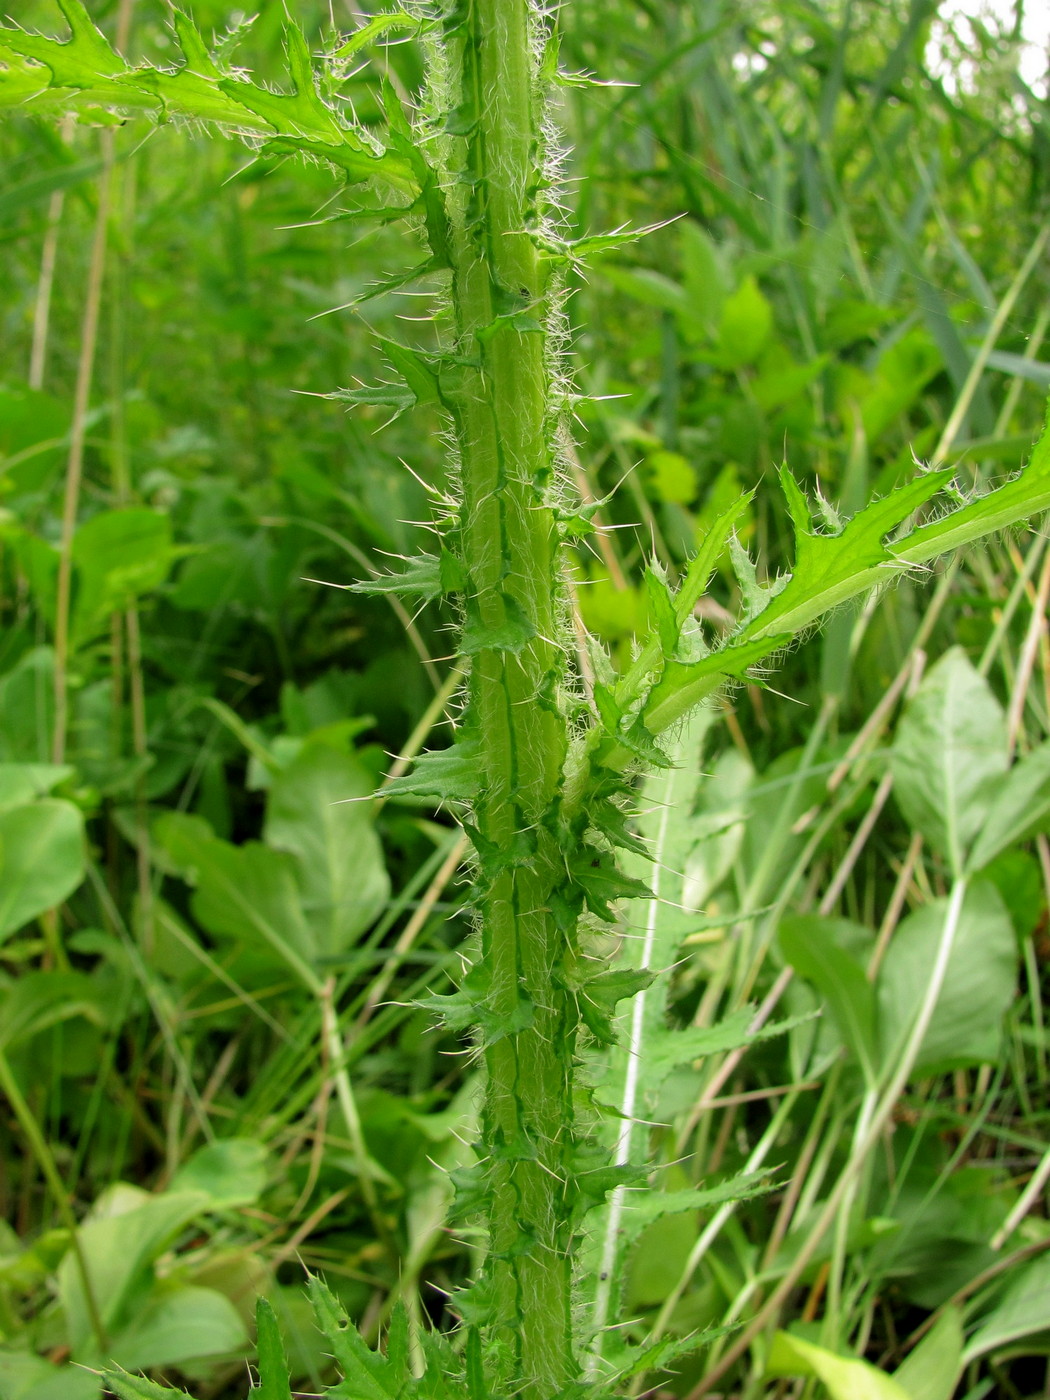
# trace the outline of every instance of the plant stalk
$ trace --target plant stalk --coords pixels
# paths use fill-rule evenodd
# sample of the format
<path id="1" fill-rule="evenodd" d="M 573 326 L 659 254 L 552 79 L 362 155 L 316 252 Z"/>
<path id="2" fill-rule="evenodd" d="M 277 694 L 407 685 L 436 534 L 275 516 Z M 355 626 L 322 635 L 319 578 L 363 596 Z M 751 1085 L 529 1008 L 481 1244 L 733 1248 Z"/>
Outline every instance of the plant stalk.
<path id="1" fill-rule="evenodd" d="M 448 38 L 457 51 L 464 121 L 471 123 L 464 145 L 464 195 L 453 215 L 453 302 L 458 353 L 466 363 L 453 408 L 462 479 L 461 555 L 467 578 L 468 721 L 480 739 L 481 792 L 474 811 L 482 850 L 496 852 L 482 878 L 479 905 L 486 1027 L 482 1033 L 488 1082 L 481 1123 L 489 1194 L 489 1250 L 483 1283 L 496 1383 L 532 1400 L 546 1400 L 576 1377 L 571 1339 L 570 1190 L 573 1138 L 572 1070 L 576 1015 L 557 975 L 568 942 L 552 913 L 552 894 L 565 879 L 564 860 L 554 834 L 569 727 L 558 700 L 565 659 L 557 642 L 561 590 L 556 519 L 544 496 L 552 471 L 549 412 L 551 389 L 545 334 L 520 320 L 547 302 L 547 274 L 527 228 L 534 221 L 542 144 L 530 7 L 526 0 L 469 0 L 450 20 Z"/>

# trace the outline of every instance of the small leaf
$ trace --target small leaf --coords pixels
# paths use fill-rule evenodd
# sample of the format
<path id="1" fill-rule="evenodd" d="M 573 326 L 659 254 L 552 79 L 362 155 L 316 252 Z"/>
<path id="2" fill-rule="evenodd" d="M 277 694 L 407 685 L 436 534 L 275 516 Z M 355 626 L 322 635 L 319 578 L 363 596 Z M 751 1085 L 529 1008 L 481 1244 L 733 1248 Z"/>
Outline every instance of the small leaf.
<path id="1" fill-rule="evenodd" d="M 783 921 L 778 928 L 778 940 L 786 959 L 797 972 L 814 986 L 825 1000 L 844 1042 L 859 1062 L 869 1086 L 874 1088 L 878 1077 L 878 1055 L 876 1041 L 876 1007 L 874 987 L 868 980 L 862 967 L 834 938 L 834 928 L 837 921 L 810 916 L 801 916 Z"/>
<path id="2" fill-rule="evenodd" d="M 191 1400 L 186 1391 L 160 1385 L 143 1377 L 133 1376 L 122 1370 L 106 1369 L 103 1373 L 103 1380 L 108 1389 L 121 1400 L 172 1400 L 172 1397 L 182 1397 L 182 1400 Z"/>
<path id="3" fill-rule="evenodd" d="M 987 816 L 978 834 L 969 859 L 970 870 L 980 870 L 1007 849 L 1041 831 L 1050 830 L 1050 741 L 1046 741 L 1019 761 L 997 786 Z"/>
<path id="4" fill-rule="evenodd" d="M 580 852 L 569 860 L 570 872 L 575 883 L 581 889 L 589 909 L 600 918 L 612 923 L 615 917 L 609 902 L 622 898 L 649 898 L 653 893 L 643 881 L 624 875 L 618 868 L 610 854 L 585 845 Z"/>
<path id="5" fill-rule="evenodd" d="M 575 988 L 579 1008 L 585 1024 L 600 1044 L 613 1044 L 615 1039 L 613 1022 L 616 1008 L 620 1001 L 631 997 L 652 984 L 656 974 L 647 970 L 623 968 L 596 974 Z"/>
<path id="6" fill-rule="evenodd" d="M 26 806 L 15 807 L 0 813 L 0 941 L 46 911 L 62 903 L 79 886 L 85 875 L 85 840 L 83 818 L 78 808 L 65 800 L 49 798 Z"/>
<path id="7" fill-rule="evenodd" d="M 891 755 L 896 797 L 906 818 L 950 861 L 954 873 L 961 875 L 968 851 L 987 821 L 996 789 L 1005 777 L 1008 765 L 1005 724 L 1002 709 L 986 681 L 981 678 L 960 647 L 953 647 L 930 669 L 900 722 Z"/>
<path id="8" fill-rule="evenodd" d="M 315 1276 L 310 1276 L 308 1285 L 317 1323 L 327 1339 L 336 1362 L 345 1379 L 345 1386 L 338 1386 L 332 1393 L 359 1400 L 395 1400 L 397 1393 L 389 1361 L 369 1348 L 331 1291 Z"/>
<path id="9" fill-rule="evenodd" d="M 962 1366 L 964 1335 L 960 1308 L 949 1305 L 934 1326 L 894 1373 L 894 1378 L 912 1400 L 952 1400 Z"/>
<path id="10" fill-rule="evenodd" d="M 257 1396 L 257 1400 L 292 1400 L 288 1367 L 279 1326 L 271 1304 L 261 1295 L 256 1302 L 256 1318 L 258 1361 L 260 1385 L 251 1392 Z"/>
<path id="11" fill-rule="evenodd" d="M 467 800 L 476 795 L 482 776 L 479 770 L 480 746 L 476 738 L 460 733 L 452 746 L 447 749 L 425 753 L 418 758 L 411 773 L 399 777 L 386 784 L 383 790 L 384 796 L 395 797 L 404 796 L 433 797 L 443 801 Z"/>
<path id="12" fill-rule="evenodd" d="M 667 583 L 663 578 L 659 577 L 651 566 L 645 570 L 645 585 L 650 608 L 655 622 L 663 651 L 666 656 L 673 657 L 678 644 L 681 628 Z"/>
<path id="13" fill-rule="evenodd" d="M 499 594 L 503 609 L 503 620 L 489 623 L 483 620 L 475 603 L 470 602 L 461 640 L 461 651 L 463 655 L 470 656 L 486 650 L 518 654 L 536 635 L 535 627 L 512 594 L 504 591 Z"/>
<path id="14" fill-rule="evenodd" d="M 399 596 L 416 596 L 429 601 L 437 598 L 445 591 L 442 579 L 442 568 L 437 555 L 423 554 L 409 560 L 404 570 L 398 573 L 388 574 L 354 583 L 351 587 L 352 592 L 368 595 L 395 594 Z"/>
<path id="15" fill-rule="evenodd" d="M 815 1376 L 824 1384 L 832 1400 L 911 1400 L 910 1396 L 897 1381 L 863 1361 L 843 1357 L 789 1333 L 781 1331 L 775 1334 L 766 1365 L 766 1375 L 771 1376 Z"/>

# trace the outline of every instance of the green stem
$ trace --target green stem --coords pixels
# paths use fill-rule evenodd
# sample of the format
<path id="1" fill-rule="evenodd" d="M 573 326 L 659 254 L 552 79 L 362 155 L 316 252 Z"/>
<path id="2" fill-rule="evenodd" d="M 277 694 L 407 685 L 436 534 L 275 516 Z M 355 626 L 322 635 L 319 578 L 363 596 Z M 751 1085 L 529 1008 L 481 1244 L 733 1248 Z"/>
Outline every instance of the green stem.
<path id="1" fill-rule="evenodd" d="M 482 1119 L 489 1197 L 489 1250 L 485 1278 L 495 1383 L 531 1400 L 546 1400 L 576 1376 L 571 1341 L 570 1201 L 573 1138 L 572 1066 L 577 1012 L 556 975 L 568 944 L 552 913 L 552 894 L 566 877 L 555 829 L 569 727 L 558 697 L 564 667 L 558 611 L 562 592 L 556 519 L 545 497 L 552 470 L 549 412 L 551 389 L 545 335 L 524 320 L 548 302 L 547 272 L 526 229 L 535 222 L 542 144 L 528 0 L 466 0 L 448 22 L 448 44 L 458 60 L 465 138 L 460 203 L 453 213 L 453 297 L 458 357 L 465 365 L 453 406 L 462 477 L 461 551 L 466 574 L 466 647 L 471 656 L 468 721 L 480 740 L 481 793 L 474 812 L 485 868 L 479 901 L 485 1025 L 482 1030 L 488 1084 Z"/>

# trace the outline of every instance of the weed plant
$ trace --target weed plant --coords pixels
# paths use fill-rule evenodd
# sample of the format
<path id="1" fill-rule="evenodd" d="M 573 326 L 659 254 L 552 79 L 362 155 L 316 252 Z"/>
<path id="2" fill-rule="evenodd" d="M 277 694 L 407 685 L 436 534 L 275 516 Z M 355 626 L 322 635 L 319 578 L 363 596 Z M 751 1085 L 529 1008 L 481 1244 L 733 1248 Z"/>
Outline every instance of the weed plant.
<path id="1" fill-rule="evenodd" d="M 437 803 L 453 809 L 470 844 L 473 951 L 450 996 L 406 983 L 404 996 L 470 1044 L 484 1083 L 466 1082 L 458 1118 L 480 1092 L 476 1150 L 468 1155 L 434 1122 L 467 1238 L 484 1245 L 476 1280 L 452 1297 L 456 1343 L 421 1325 L 415 1279 L 445 1220 L 445 1194 L 416 1193 L 405 1308 L 381 1290 L 365 1332 L 387 1324 L 386 1355 L 368 1349 L 332 1292 L 313 1282 L 315 1310 L 344 1378 L 330 1394 L 579 1396 L 634 1392 L 671 1368 L 700 1396 L 752 1350 L 752 1391 L 774 1376 L 817 1377 L 833 1395 L 951 1393 L 960 1375 L 1036 1331 L 1045 1272 L 1038 1239 L 1015 1239 L 1038 1186 L 995 1215 L 987 1248 L 948 1292 L 911 1287 L 935 1322 L 893 1379 L 841 1353 L 850 1336 L 867 1352 L 885 1280 L 911 1276 L 896 1233 L 960 1190 L 958 1166 L 1002 1087 L 978 1069 L 979 1111 L 946 1164 L 922 1140 L 886 1145 L 906 1088 L 949 1069 L 961 1103 L 967 1067 L 993 1065 L 1023 943 L 1036 1052 L 1043 1054 L 1038 996 L 1028 841 L 1046 824 L 1046 753 L 1037 746 L 1016 760 L 1049 577 L 1036 545 L 1001 556 L 1016 575 L 977 667 L 956 649 L 923 676 L 924 650 L 948 586 L 902 647 L 886 695 L 850 743 L 833 737 L 851 659 L 865 642 L 873 609 L 842 612 L 825 660 L 825 700 L 801 750 L 757 769 L 743 739 L 697 784 L 713 712 L 698 708 L 846 604 L 1050 505 L 1050 446 L 1041 441 L 1020 476 L 961 496 L 951 466 L 968 423 L 987 462 L 1010 458 L 1010 402 L 988 423 L 984 369 L 1033 372 L 995 347 L 1047 241 L 1038 230 L 971 350 L 914 266 L 924 318 L 887 337 L 874 376 L 841 362 L 819 283 L 778 251 L 803 360 L 773 339 L 774 309 L 742 254 L 740 267 L 693 222 L 651 233 L 682 260 L 682 281 L 629 259 L 636 235 L 575 230 L 560 203 L 553 95 L 605 102 L 602 86 L 561 74 L 548 19 L 518 0 L 478 0 L 440 13 L 379 15 L 315 61 L 292 25 L 281 92 L 252 80 L 177 16 L 182 62 L 126 62 L 74 0 L 64 0 L 69 42 L 5 29 L 0 93 L 21 111 L 138 112 L 203 120 L 251 140 L 262 163 L 304 154 L 336 169 L 348 204 L 334 217 L 407 226 L 426 246 L 414 266 L 388 266 L 358 304 L 421 280 L 438 307 L 431 340 L 378 339 L 389 377 L 335 394 L 362 415 L 428 413 L 444 425 L 452 463 L 431 494 L 435 547 L 356 589 L 391 601 L 438 687 L 404 754 L 411 760 L 463 677 L 453 742 L 386 780 L 381 798 L 407 814 Z M 57 1288 L 74 1357 L 98 1365 L 121 1397 L 171 1393 L 128 1371 L 179 1366 L 243 1346 L 235 1300 L 254 1289 L 248 1251 L 227 1294 L 205 1270 L 180 1285 L 157 1269 L 164 1247 L 192 1221 L 250 1206 L 260 1193 L 257 1132 L 283 1124 L 289 1161 L 303 1150 L 294 1121 L 312 1100 L 319 1124 L 334 1094 L 367 1228 L 386 1249 L 394 1108 L 362 1107 L 352 1068 L 399 1018 L 379 1008 L 462 855 L 463 841 L 417 816 L 401 821 L 409 851 L 434 846 L 418 880 L 392 905 L 368 804 L 376 754 L 353 752 L 345 683 L 282 691 L 283 735 L 259 729 L 216 695 L 181 698 L 251 756 L 251 786 L 264 794 L 263 842 L 238 844 L 199 762 L 197 808 L 152 819 L 138 599 L 163 586 L 180 555 L 163 512 L 130 503 L 116 467 L 108 504 L 52 545 L 24 525 L 9 532 L 15 579 L 54 627 L 55 653 L 19 645 L 2 700 L 11 717 L 7 846 L 30 874 L 5 890 L 6 932 L 40 921 L 42 1010 L 20 981 L 13 1046 L 77 1016 L 104 1028 L 98 993 L 69 957 L 106 956 L 121 996 L 147 995 L 171 1066 L 163 1194 L 117 1197 L 79 1230 L 20 1065 L 3 1059 L 4 1088 L 66 1223 Z M 593 489 L 566 432 L 572 406 L 596 425 L 614 467 L 633 437 L 568 379 L 566 292 L 591 274 L 642 306 L 640 355 L 657 312 L 660 391 L 628 421 L 645 452 L 655 501 L 634 487 L 653 550 L 636 590 L 604 524 L 624 507 Z M 77 708 L 78 679 L 106 630 L 132 741 L 109 820 L 137 855 L 133 928 L 94 864 L 88 874 L 110 931 L 65 944 L 54 910 L 85 877 L 82 810 L 98 798 L 70 785 L 66 740 L 107 728 L 100 692 Z M 186 1159 L 180 1116 L 211 1140 L 210 1105 L 231 1063 L 220 1057 L 202 1097 L 154 971 L 178 978 L 176 946 L 227 987 L 230 1010 L 283 1043 L 237 1111 L 238 1128 Z M 227 515 L 206 555 L 179 568 L 174 606 L 203 615 L 230 584 L 231 561 L 264 587 L 273 551 L 237 529 L 238 501 L 202 491 L 196 510 Z M 879 930 L 856 892 L 851 919 L 831 918 L 892 788 L 913 836 Z M 805 194 L 867 293 L 846 329 L 861 342 L 881 330 L 902 269 L 889 259 L 876 290 L 842 209 L 842 169 L 809 173 Z M 771 1036 L 788 1037 L 790 1081 L 754 1145 L 733 1141 L 741 1053 Z M 782 507 L 758 484 L 781 413 L 788 428 L 801 395 L 814 475 L 843 460 L 842 515 L 781 472 Z M 354 556 L 360 548 L 316 515 L 340 495 L 300 451 L 285 480 L 308 504 L 259 520 L 297 558 L 314 538 Z M 721 168 L 760 167 L 778 88 L 740 104 L 715 145 Z M 929 470 L 915 473 L 879 439 L 890 431 L 905 445 L 922 391 L 943 368 L 956 379 L 952 409 L 928 431 Z M 399 30 L 417 34 L 428 68 L 417 104 L 395 70 L 362 81 L 352 69 L 373 44 Z M 458 627 L 458 667 L 444 679 L 400 600 L 441 603 Z M 777 1149 L 797 1132 L 795 1164 L 761 1255 L 734 1222 L 772 1188 Z M 985 678 L 1028 586 L 1035 604 L 1004 711 Z M 655 1177 L 641 1126 L 674 1119 L 666 1157 L 692 1156 L 714 1183 Z M 278 1327 L 265 1301 L 258 1312 L 261 1395 L 291 1395 Z M 155 891 L 153 867 L 193 884 L 192 917 L 234 959 L 217 960 Z M 91 367 L 83 355 L 66 478 L 66 520 L 76 520 Z M 893 704 L 912 695 L 869 809 L 847 841 Z M 719 441 L 688 440 L 680 409 L 689 380 L 699 383 L 698 420 L 723 419 Z M 768 1334 L 801 1282 L 807 1323 L 828 1298 L 820 1330 Z M 291 1215 L 301 1214 L 332 1154 L 321 1126 Z M 266 418 L 246 353 L 246 432 L 265 456 Z M 279 595 L 262 610 L 280 671 L 293 666 Z M 683 9 L 681 51 L 708 63 L 703 14 Z M 774 226 L 728 211 L 775 250 L 784 183 L 767 197 Z M 644 1273 L 676 1233 L 690 1246 L 658 1285 Z M 571 580 L 565 562 L 583 541 L 599 546 L 602 569 Z M 1010 1238 L 1023 1265 L 1004 1293 L 994 1253 Z M 408 903 L 426 889 L 391 954 L 373 953 Z M 652 115 L 647 128 L 683 166 L 683 142 Z M 730 399 L 735 380 L 761 430 L 749 439 Z M 687 974 L 654 982 L 686 946 L 702 950 Z M 867 96 L 877 108 L 894 82 L 895 50 Z M 61 157 L 49 194 L 90 177 Z M 698 517 L 690 442 L 711 476 Z M 651 772 L 637 824 L 628 823 L 637 771 Z M 713 73 L 703 85 L 708 114 L 730 98 Z M 849 16 L 836 36 L 813 21 L 814 43 L 847 45 Z M 55 441 L 37 438 L 11 466 L 47 457 Z M 897 928 L 913 879 L 928 898 Z M 266 1007 L 297 992 L 290 1026 Z M 379 955 L 384 964 L 350 1005 L 346 997 Z M 827 140 L 841 93 L 822 92 Z M 740 540 L 769 541 L 758 570 Z M 794 544 L 774 576 L 782 521 Z M 153 1292 L 144 1311 L 131 1306 L 143 1278 Z M 925 183 L 915 222 L 937 206 Z M 120 413 L 109 452 L 121 462 Z"/>

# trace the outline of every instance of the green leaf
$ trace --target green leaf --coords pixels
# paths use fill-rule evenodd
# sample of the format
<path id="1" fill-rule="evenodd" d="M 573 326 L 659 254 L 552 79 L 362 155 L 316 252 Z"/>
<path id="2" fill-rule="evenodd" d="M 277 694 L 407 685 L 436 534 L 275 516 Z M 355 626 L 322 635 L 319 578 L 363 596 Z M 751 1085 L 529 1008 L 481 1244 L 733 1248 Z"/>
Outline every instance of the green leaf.
<path id="1" fill-rule="evenodd" d="M 63 799 L 49 799 L 0 812 L 0 940 L 5 939 L 24 925 L 68 898 L 83 880 L 85 872 L 85 841 L 83 819 L 79 809 Z"/>
<path id="2" fill-rule="evenodd" d="M 768 339 L 773 325 L 772 307 L 760 290 L 754 277 L 749 275 L 723 303 L 719 318 L 718 343 L 718 357 L 720 365 L 731 370 L 754 362 Z"/>
<path id="3" fill-rule="evenodd" d="M 1050 741 L 1046 741 L 1015 764 L 1006 777 L 1000 781 L 990 803 L 990 807 L 971 851 L 968 866 L 973 871 L 980 870 L 1008 848 L 1042 831 L 1050 830 Z"/>
<path id="4" fill-rule="evenodd" d="M 862 967 L 835 938 L 835 926 L 841 921 L 809 916 L 800 916 L 782 921 L 778 929 L 778 940 L 786 959 L 797 972 L 814 986 L 825 1000 L 844 1042 L 859 1062 L 869 1088 L 876 1085 L 879 1066 L 876 1033 L 876 1006 L 874 986 L 869 982 Z"/>
<path id="5" fill-rule="evenodd" d="M 796 1026 L 813 1019 L 811 1015 L 802 1015 L 766 1025 L 756 1032 L 749 1031 L 749 1027 L 755 1016 L 756 1007 L 741 1007 L 712 1027 L 690 1027 L 679 1030 L 662 1039 L 653 1046 L 648 1056 L 650 1069 L 655 1080 L 663 1078 L 676 1067 L 713 1054 L 722 1053 L 785 1034 Z"/>
<path id="6" fill-rule="evenodd" d="M 418 18 L 402 10 L 381 13 L 372 17 L 351 34 L 348 40 L 332 54 L 332 58 L 344 60 L 352 57 L 362 49 L 374 43 L 391 29 L 418 29 L 421 22 Z"/>
<path id="7" fill-rule="evenodd" d="M 934 1326 L 894 1373 L 894 1378 L 912 1400 L 952 1400 L 961 1370 L 964 1339 L 961 1312 L 957 1306 L 947 1307 Z"/>
<path id="8" fill-rule="evenodd" d="M 0 1046 L 16 1045 L 61 1022 L 81 1017 L 97 1027 L 110 1026 L 113 1009 L 110 990 L 97 980 L 81 972 L 49 970 L 27 972 L 0 992 Z"/>
<path id="9" fill-rule="evenodd" d="M 107 1368 L 102 1374 L 104 1382 L 109 1390 L 121 1400 L 172 1400 L 173 1396 L 180 1397 L 184 1400 L 191 1400 L 186 1391 L 160 1385 L 143 1377 L 130 1375 L 122 1370 L 115 1370 Z"/>
<path id="10" fill-rule="evenodd" d="M 371 802 L 359 800 L 371 797 L 374 786 L 371 774 L 356 756 L 319 739 L 306 742 L 298 756 L 274 775 L 268 794 L 263 837 L 274 852 L 287 852 L 294 858 L 302 915 L 310 929 L 311 961 L 343 954 L 374 921 L 389 899 L 390 885 L 375 827 Z"/>
<path id="11" fill-rule="evenodd" d="M 397 1393 L 392 1368 L 387 1360 L 369 1348 L 330 1290 L 315 1275 L 309 1278 L 309 1291 L 318 1325 L 328 1340 L 334 1358 L 346 1381 L 329 1393 L 332 1397 L 339 1396 L 343 1400 L 395 1400 Z"/>
<path id="12" fill-rule="evenodd" d="M 344 138 L 344 131 L 333 112 L 323 102 L 317 90 L 309 52 L 301 28 L 290 22 L 286 28 L 286 50 L 293 91 L 288 94 L 273 93 L 253 83 L 237 79 L 223 79 L 216 85 L 226 94 L 251 111 L 264 118 L 277 132 L 297 134 L 318 142 L 336 145 Z"/>
<path id="13" fill-rule="evenodd" d="M 681 625 L 666 581 L 657 574 L 651 566 L 645 570 L 645 584 L 651 613 L 656 625 L 659 638 L 664 654 L 669 657 L 673 656 L 677 648 Z"/>
<path id="14" fill-rule="evenodd" d="M 781 1331 L 775 1334 L 766 1363 L 766 1376 L 815 1376 L 824 1384 L 832 1400 L 912 1400 L 907 1391 L 894 1379 L 863 1361 L 841 1357 L 830 1351 L 789 1333 Z"/>
<path id="15" fill-rule="evenodd" d="M 253 1391 L 258 1400 L 292 1400 L 288 1367 L 279 1326 L 271 1304 L 265 1297 L 260 1296 L 256 1303 L 256 1320 L 258 1363 L 260 1383 Z"/>
<path id="16" fill-rule="evenodd" d="M 80 1241 L 104 1325 L 114 1334 L 127 1325 L 129 1314 L 139 1318 L 145 1295 L 153 1283 L 152 1264 L 186 1225 L 208 1208 L 208 1197 L 199 1192 L 170 1192 L 153 1197 L 132 1187 L 117 1185 L 96 1203 L 93 1217 L 80 1227 Z M 92 1354 L 95 1339 L 79 1271 L 72 1253 L 65 1254 L 58 1268 L 58 1296 L 65 1313 L 70 1344 L 77 1358 Z M 137 1368 L 142 1363 L 137 1357 L 129 1363 Z"/>
<path id="17" fill-rule="evenodd" d="M 14 763 L 0 762 L 0 812 L 30 803 L 36 798 L 43 797 L 57 785 L 72 776 L 75 770 L 71 766 L 39 763 Z"/>
<path id="18" fill-rule="evenodd" d="M 1002 1020 L 1015 995 L 1019 958 L 1012 922 L 995 887 L 988 881 L 977 881 L 967 890 L 944 983 L 914 1068 L 913 1079 L 946 1069 L 993 1062 L 1000 1052 Z M 938 898 L 902 920 L 884 957 L 877 980 L 879 1039 L 883 1062 L 898 1054 L 922 1000 L 941 935 L 949 901 Z"/>
<path id="19" fill-rule="evenodd" d="M 648 970 L 622 968 L 599 973 L 589 978 L 575 989 L 580 1012 L 585 1024 L 600 1044 L 612 1044 L 616 1038 L 613 1027 L 615 1009 L 620 1001 L 631 997 L 652 984 L 656 974 Z"/>
<path id="20" fill-rule="evenodd" d="M 77 582 L 71 629 L 76 644 L 81 645 L 107 626 L 113 612 L 126 609 L 138 598 L 158 587 L 166 578 L 179 551 L 173 547 L 169 517 L 141 507 L 101 512 L 79 527 L 74 535 L 73 552 Z"/>
<path id="21" fill-rule="evenodd" d="M 313 933 L 305 918 L 297 879 L 298 863 L 294 856 L 252 841 L 237 847 L 207 834 L 199 820 L 172 812 L 161 817 L 155 828 L 156 840 L 197 888 L 192 903 L 195 916 L 212 933 L 242 942 L 250 947 L 271 949 L 314 995 L 320 994 L 322 983 L 311 962 L 317 952 Z"/>
<path id="22" fill-rule="evenodd" d="M 966 1345 L 962 1358 L 963 1368 L 982 1356 L 990 1354 L 1030 1336 L 1050 1331 L 1050 1257 L 1044 1254 L 1028 1261 L 1014 1271 L 998 1301 L 983 1317 Z"/>
<path id="23" fill-rule="evenodd" d="M 468 800 L 476 795 L 481 779 L 479 771 L 480 746 L 474 737 L 460 733 L 448 749 L 425 753 L 416 761 L 412 772 L 392 780 L 383 789 L 384 795 L 391 797 L 405 796 L 432 797 L 442 801 Z"/>
<path id="24" fill-rule="evenodd" d="M 706 1210 L 728 1202 L 750 1200 L 777 1189 L 776 1183 L 770 1179 L 776 1169 L 773 1168 L 729 1178 L 715 1186 L 664 1191 L 651 1189 L 628 1193 L 624 1209 L 623 1227 L 628 1237 L 633 1238 L 646 1226 L 667 1215 Z"/>
<path id="25" fill-rule="evenodd" d="M 579 853 L 570 857 L 568 862 L 573 881 L 582 890 L 589 909 L 600 918 L 612 922 L 615 918 L 609 902 L 623 898 L 650 898 L 653 892 L 643 881 L 626 875 L 619 870 L 611 854 L 584 845 Z"/>
<path id="26" fill-rule="evenodd" d="M 201 1147 L 176 1171 L 170 1189 L 197 1191 L 206 1194 L 215 1208 L 228 1209 L 232 1207 L 255 1204 L 262 1192 L 267 1180 L 267 1154 L 264 1145 L 256 1139 L 231 1137 Z"/>
<path id="27" fill-rule="evenodd" d="M 157 1287 L 148 1298 L 137 1302 L 132 1322 L 112 1337 L 110 1359 L 129 1370 L 174 1366 L 205 1358 L 243 1354 L 249 1339 L 243 1320 L 228 1297 L 214 1289 L 188 1285 Z"/>
<path id="28" fill-rule="evenodd" d="M 393 594 L 400 596 L 415 596 L 429 601 L 441 596 L 445 590 L 439 557 L 428 554 L 424 554 L 409 560 L 403 571 L 357 582 L 350 586 L 353 592 L 370 595 Z"/>
<path id="29" fill-rule="evenodd" d="M 962 874 L 968 850 L 986 823 L 997 788 L 1007 771 L 1008 761 L 1005 726 L 1001 707 L 989 687 L 958 646 L 946 653 L 926 676 L 899 724 L 891 756 L 896 798 L 906 818 L 950 861 L 954 874 Z"/>
<path id="30" fill-rule="evenodd" d="M 101 1387 L 101 1377 L 68 1365 L 58 1366 L 26 1351 L 0 1349 L 0 1394 L 7 1400 L 98 1400 Z"/>

